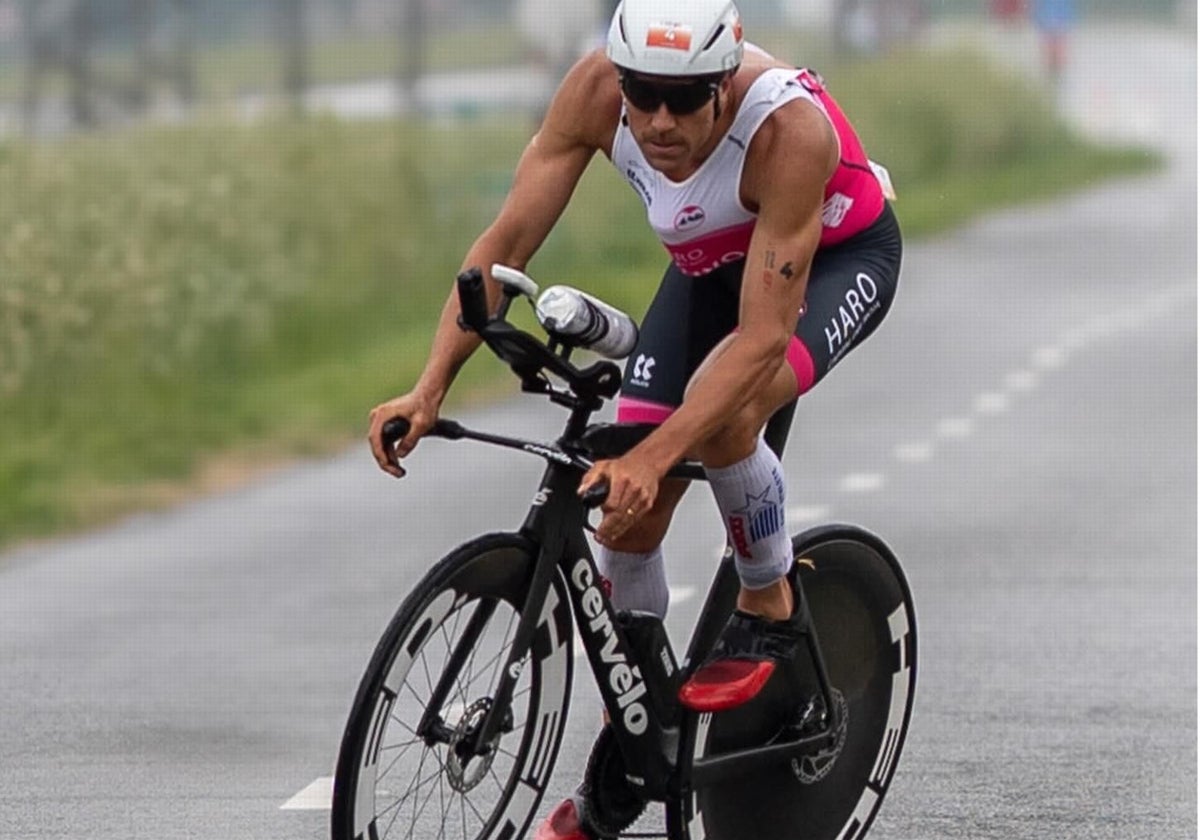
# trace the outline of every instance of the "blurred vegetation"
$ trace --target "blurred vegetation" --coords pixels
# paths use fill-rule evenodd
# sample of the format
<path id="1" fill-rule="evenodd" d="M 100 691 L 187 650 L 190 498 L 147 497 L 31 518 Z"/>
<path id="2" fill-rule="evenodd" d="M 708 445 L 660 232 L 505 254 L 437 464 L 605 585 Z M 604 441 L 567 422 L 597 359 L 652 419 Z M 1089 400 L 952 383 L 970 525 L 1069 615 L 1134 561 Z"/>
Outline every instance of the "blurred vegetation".
<path id="1" fill-rule="evenodd" d="M 362 435 L 367 409 L 410 385 L 423 363 L 436 316 L 465 250 L 497 210 L 532 124 L 482 120 L 470 124 L 279 119 L 252 125 L 210 124 L 75 136 L 51 143 L 0 142 L 0 543 L 87 525 L 172 499 L 214 463 L 259 464 L 330 450 Z M 1155 165 L 1147 153 L 1089 147 L 1067 132 L 1034 92 L 967 55 L 895 56 L 884 61 L 826 73 L 830 86 L 856 121 L 873 156 L 889 165 L 901 197 L 896 207 L 909 236 L 946 229 L 1000 204 L 1024 201 Z M 535 278 L 579 284 L 640 315 L 665 264 L 665 254 L 646 228 L 640 203 L 604 161 L 597 160 L 581 184 L 571 209 L 531 267 Z M 515 392 L 515 385 L 486 354 L 477 354 L 465 371 L 456 397 Z"/>

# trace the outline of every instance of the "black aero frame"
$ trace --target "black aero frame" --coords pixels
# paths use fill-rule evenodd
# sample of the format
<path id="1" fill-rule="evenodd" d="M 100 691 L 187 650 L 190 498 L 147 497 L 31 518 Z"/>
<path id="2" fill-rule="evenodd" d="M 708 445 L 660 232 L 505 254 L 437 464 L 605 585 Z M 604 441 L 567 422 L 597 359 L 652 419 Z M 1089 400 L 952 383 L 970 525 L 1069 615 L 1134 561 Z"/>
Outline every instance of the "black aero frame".
<path id="1" fill-rule="evenodd" d="M 541 456 L 548 463 L 520 531 L 536 553 L 510 648 L 486 707 L 465 735 L 451 732 L 444 710 L 456 678 L 489 621 L 490 612 L 481 609 L 472 616 L 446 662 L 422 713 L 416 735 L 427 743 L 449 743 L 466 760 L 487 755 L 511 723 L 510 705 L 553 586 L 564 584 L 581 641 L 609 717 L 625 778 L 643 800 L 665 802 L 667 834 L 673 840 L 692 840 L 704 836 L 696 796 L 736 782 L 768 766 L 791 767 L 800 778 L 802 763 L 824 755 L 827 766 L 837 761 L 846 741 L 847 705 L 833 679 L 808 606 L 806 678 L 776 676 L 785 695 L 803 684 L 818 692 L 828 713 L 821 728 L 797 736 L 726 736 L 723 749 L 702 742 L 710 729 L 725 724 L 683 708 L 675 696 L 689 669 L 701 662 L 726 621 L 739 585 L 729 549 L 721 561 L 693 631 L 683 665 L 678 664 L 660 622 L 647 616 L 618 612 L 611 604 L 587 543 L 588 512 L 602 503 L 608 488 L 596 487 L 581 500 L 577 493 L 580 477 L 597 459 L 621 455 L 652 429 L 648 427 L 589 423 L 592 415 L 620 388 L 620 370 L 609 360 L 579 368 L 570 362 L 571 344 L 556 335 L 547 344 L 507 322 L 507 310 L 517 293 L 508 285 L 496 316 L 488 315 L 482 273 L 472 268 L 458 277 L 462 328 L 472 330 L 518 375 L 526 392 L 541 393 L 571 411 L 562 436 L 552 444 L 471 430 L 451 420 L 439 420 L 429 435 L 454 440 L 473 440 Z M 897 579 L 879 607 L 890 611 L 891 635 L 879 644 L 894 661 L 877 670 L 894 673 L 891 683 L 870 675 L 847 677 L 847 683 L 864 684 L 859 693 L 889 691 L 875 712 L 888 723 L 873 726 L 851 796 L 829 837 L 859 837 L 865 833 L 891 778 L 908 723 L 915 684 L 915 627 L 910 594 L 895 558 L 879 538 L 851 526 L 833 526 L 796 543 L 803 550 L 824 545 L 836 552 L 860 544 L 885 561 Z M 795 407 L 794 401 L 773 417 L 766 431 L 766 442 L 781 454 Z M 669 477 L 704 480 L 700 465 L 684 461 L 671 470 Z M 385 426 L 384 437 L 389 448 L 407 432 L 407 422 L 398 418 Z M 879 749 L 876 738 L 891 744 Z M 334 837 L 340 835 L 335 815 Z"/>

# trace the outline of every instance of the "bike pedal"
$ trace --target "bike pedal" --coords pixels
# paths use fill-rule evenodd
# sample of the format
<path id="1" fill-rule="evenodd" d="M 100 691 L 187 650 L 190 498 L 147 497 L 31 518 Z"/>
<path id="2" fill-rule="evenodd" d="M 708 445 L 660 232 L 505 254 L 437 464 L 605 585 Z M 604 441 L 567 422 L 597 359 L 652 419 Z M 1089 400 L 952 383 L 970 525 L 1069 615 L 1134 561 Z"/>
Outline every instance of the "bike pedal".
<path id="1" fill-rule="evenodd" d="M 716 661 L 700 669 L 688 679 L 680 689 L 678 695 L 680 703 L 691 711 L 699 713 L 711 713 L 729 710 L 745 704 L 756 697 L 770 678 L 775 669 L 775 662 L 768 660 L 750 660 L 730 659 Z"/>

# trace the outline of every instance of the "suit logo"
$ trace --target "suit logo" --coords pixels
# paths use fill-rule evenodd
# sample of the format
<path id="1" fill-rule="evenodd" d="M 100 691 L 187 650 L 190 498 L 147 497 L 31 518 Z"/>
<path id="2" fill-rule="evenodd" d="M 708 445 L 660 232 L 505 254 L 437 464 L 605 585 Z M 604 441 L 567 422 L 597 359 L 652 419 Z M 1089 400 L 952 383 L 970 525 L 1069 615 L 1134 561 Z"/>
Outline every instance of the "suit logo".
<path id="1" fill-rule="evenodd" d="M 705 212 L 700 206 L 694 205 L 690 205 L 685 207 L 676 214 L 674 221 L 674 228 L 679 231 L 683 231 L 693 229 L 702 224 L 705 218 Z"/>
<path id="2" fill-rule="evenodd" d="M 656 364 L 656 360 L 643 354 L 639 354 L 635 362 L 633 370 L 633 379 L 642 383 L 648 383 L 652 377 L 652 369 Z"/>

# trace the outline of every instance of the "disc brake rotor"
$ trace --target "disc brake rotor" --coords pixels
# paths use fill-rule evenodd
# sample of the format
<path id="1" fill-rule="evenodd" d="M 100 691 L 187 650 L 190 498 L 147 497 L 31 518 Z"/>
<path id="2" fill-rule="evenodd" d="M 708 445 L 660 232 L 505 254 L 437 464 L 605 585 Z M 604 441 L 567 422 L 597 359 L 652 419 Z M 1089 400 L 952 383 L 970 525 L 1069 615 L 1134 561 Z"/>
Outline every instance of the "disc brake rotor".
<path id="1" fill-rule="evenodd" d="M 469 791 L 479 784 L 486 776 L 491 767 L 497 752 L 496 748 L 503 730 L 499 732 L 487 746 L 486 752 L 481 756 L 459 749 L 460 744 L 468 743 L 473 740 L 492 705 L 491 698 L 480 698 L 466 708 L 449 741 L 446 765 L 446 771 L 450 787 L 461 794 Z"/>

